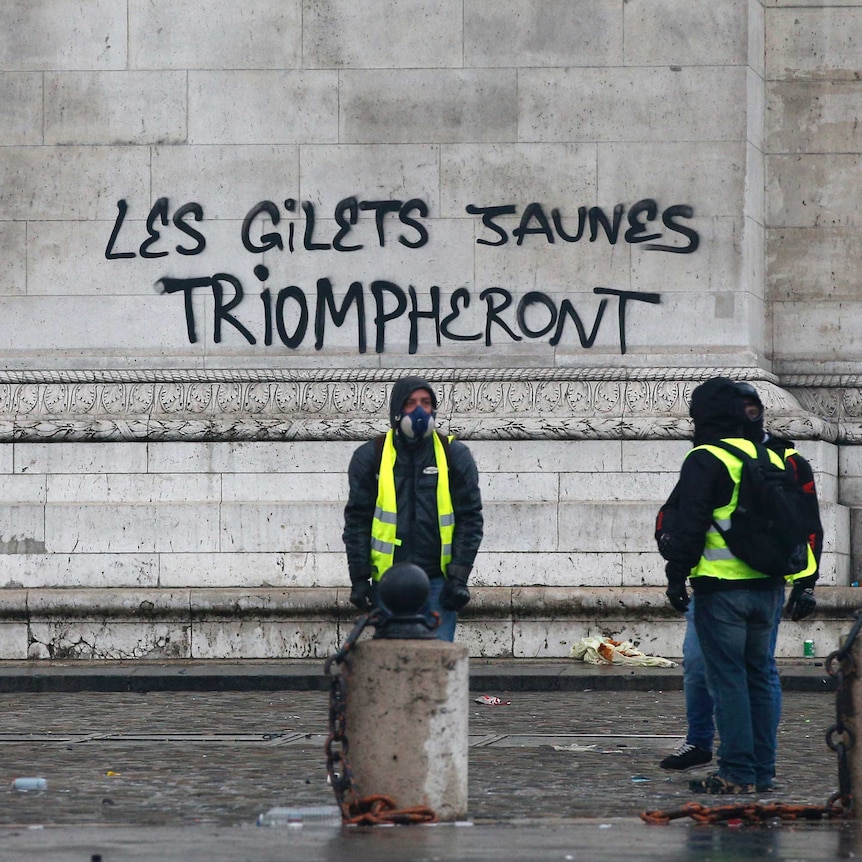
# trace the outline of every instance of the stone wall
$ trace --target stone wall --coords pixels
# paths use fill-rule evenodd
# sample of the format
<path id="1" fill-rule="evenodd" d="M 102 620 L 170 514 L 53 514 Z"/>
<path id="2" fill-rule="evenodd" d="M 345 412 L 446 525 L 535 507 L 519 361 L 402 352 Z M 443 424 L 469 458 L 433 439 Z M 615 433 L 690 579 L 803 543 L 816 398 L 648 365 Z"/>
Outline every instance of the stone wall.
<path id="1" fill-rule="evenodd" d="M 858 214 L 853 195 L 860 151 L 855 49 L 862 5 L 852 2 L 627 0 L 215 0 L 8 0 L 0 8 L 0 170 L 0 579 L 0 658 L 327 655 L 352 625 L 340 538 L 347 460 L 355 444 L 384 426 L 389 385 L 405 370 L 424 372 L 439 388 L 442 423 L 471 444 L 481 471 L 489 524 L 461 634 L 478 655 L 564 655 L 578 637 L 597 632 L 633 638 L 650 651 L 679 654 L 682 622 L 667 610 L 651 524 L 688 446 L 687 398 L 696 383 L 718 372 L 756 383 L 767 405 L 770 428 L 795 438 L 816 469 L 827 533 L 819 615 L 810 625 L 783 625 L 779 651 L 794 656 L 810 634 L 826 654 L 844 631 L 858 577 L 861 378 L 856 376 Z"/>

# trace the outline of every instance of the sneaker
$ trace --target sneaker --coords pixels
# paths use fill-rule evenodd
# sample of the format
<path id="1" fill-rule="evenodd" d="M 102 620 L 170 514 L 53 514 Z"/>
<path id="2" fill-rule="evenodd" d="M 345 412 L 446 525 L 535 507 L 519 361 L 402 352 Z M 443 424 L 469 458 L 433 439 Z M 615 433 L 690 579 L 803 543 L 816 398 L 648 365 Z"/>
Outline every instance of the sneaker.
<path id="1" fill-rule="evenodd" d="M 734 795 L 753 794 L 756 788 L 754 784 L 736 784 L 721 776 L 716 771 L 708 775 L 705 779 L 689 781 L 689 789 L 694 792 L 715 795 Z"/>
<path id="2" fill-rule="evenodd" d="M 685 742 L 672 754 L 667 756 L 660 761 L 659 765 L 662 769 L 680 772 L 684 772 L 708 764 L 712 759 L 712 753 L 708 750 Z"/>

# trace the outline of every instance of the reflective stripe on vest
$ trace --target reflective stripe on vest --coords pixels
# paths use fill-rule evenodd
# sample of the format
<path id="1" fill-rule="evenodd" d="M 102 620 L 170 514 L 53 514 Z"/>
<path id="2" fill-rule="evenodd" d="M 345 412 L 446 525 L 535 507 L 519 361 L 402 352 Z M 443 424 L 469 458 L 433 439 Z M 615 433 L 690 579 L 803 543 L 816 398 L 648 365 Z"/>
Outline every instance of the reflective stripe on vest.
<path id="1" fill-rule="evenodd" d="M 714 523 L 710 523 L 705 539 L 704 549 L 701 557 L 696 566 L 692 569 L 690 577 L 706 576 L 719 579 L 732 580 L 761 579 L 767 576 L 757 571 L 732 554 Z M 706 444 L 691 449 L 689 453 L 699 449 L 708 451 L 721 461 L 727 469 L 734 484 L 730 501 L 725 505 L 714 509 L 711 519 L 724 529 L 729 529 L 731 517 L 737 506 L 739 485 L 742 471 L 742 461 L 726 450 Z M 726 442 L 741 449 L 752 457 L 756 457 L 756 446 L 751 442 L 741 438 L 724 438 Z M 770 459 L 775 465 L 784 469 L 785 465 L 775 452 L 767 449 Z"/>
<path id="2" fill-rule="evenodd" d="M 385 438 L 381 458 L 376 506 L 371 529 L 371 554 L 372 578 L 377 582 L 393 564 L 396 546 L 403 543 L 397 536 L 397 501 L 395 488 L 394 469 L 397 454 L 394 444 L 394 430 L 389 430 Z M 444 447 L 438 435 L 434 433 L 433 440 L 437 477 L 437 492 L 436 496 L 441 548 L 440 566 L 444 576 L 451 561 L 455 521 L 454 510 L 450 492 L 448 464 Z"/>

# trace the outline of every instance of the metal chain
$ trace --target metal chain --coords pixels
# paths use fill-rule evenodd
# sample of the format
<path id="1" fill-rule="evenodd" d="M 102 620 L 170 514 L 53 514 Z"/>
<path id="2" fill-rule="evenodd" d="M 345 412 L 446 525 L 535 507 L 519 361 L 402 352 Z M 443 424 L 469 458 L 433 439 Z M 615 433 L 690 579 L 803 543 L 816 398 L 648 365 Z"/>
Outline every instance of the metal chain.
<path id="1" fill-rule="evenodd" d="M 398 809 L 394 799 L 381 793 L 359 798 L 357 793 L 349 760 L 349 742 L 347 732 L 347 693 L 352 664 L 350 653 L 361 634 L 369 625 L 376 627 L 388 621 L 389 615 L 378 609 L 360 617 L 340 649 L 326 660 L 324 672 L 330 679 L 329 732 L 325 746 L 328 776 L 342 815 L 342 823 L 349 825 L 364 825 L 432 823 L 439 819 L 430 807 L 420 806 Z M 337 672 L 332 671 L 337 665 Z"/>
<path id="2" fill-rule="evenodd" d="M 855 744 L 855 736 L 844 720 L 853 714 L 851 682 L 857 671 L 852 654 L 854 644 L 862 627 L 862 610 L 854 612 L 855 622 L 843 645 L 826 658 L 826 671 L 838 681 L 836 696 L 836 722 L 826 732 L 826 744 L 837 754 L 839 790 L 830 796 L 825 805 L 802 805 L 786 803 L 764 803 L 742 804 L 708 807 L 695 802 L 690 802 L 677 809 L 668 811 L 657 810 L 643 811 L 639 817 L 647 823 L 664 824 L 674 819 L 689 817 L 699 822 L 717 822 L 735 820 L 760 822 L 773 819 L 800 820 L 841 819 L 851 816 L 854 804 L 848 754 Z"/>

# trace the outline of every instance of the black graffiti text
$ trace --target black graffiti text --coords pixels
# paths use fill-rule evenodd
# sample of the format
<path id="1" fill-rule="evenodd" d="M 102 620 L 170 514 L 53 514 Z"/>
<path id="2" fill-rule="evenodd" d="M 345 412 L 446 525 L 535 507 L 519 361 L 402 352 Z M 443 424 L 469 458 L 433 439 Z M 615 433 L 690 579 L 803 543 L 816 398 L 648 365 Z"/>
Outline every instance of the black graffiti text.
<path id="1" fill-rule="evenodd" d="M 297 349 L 313 334 L 315 350 L 324 349 L 327 325 L 343 326 L 352 310 L 356 324 L 356 343 L 359 354 L 367 351 L 367 319 L 373 323 L 375 353 L 384 353 L 388 328 L 406 315 L 408 326 L 408 353 L 418 352 L 420 323 L 431 325 L 438 348 L 443 338 L 453 341 L 481 341 L 490 348 L 503 336 L 513 341 L 548 337 L 548 343 L 555 347 L 573 326 L 581 347 L 590 349 L 596 341 L 610 297 L 617 299 L 617 323 L 620 353 L 626 354 L 626 314 L 629 302 L 660 303 L 660 295 L 595 286 L 591 293 L 602 297 L 588 325 L 567 297 L 558 302 L 543 292 L 529 291 L 517 300 L 510 291 L 497 287 L 486 288 L 477 295 L 484 308 L 480 314 L 466 315 L 475 298 L 467 288 L 457 288 L 448 299 L 448 307 L 445 311 L 441 287 L 432 285 L 422 297 L 412 284 L 405 290 L 394 282 L 380 279 L 365 285 L 357 281 L 351 283 L 339 304 L 331 280 L 318 278 L 315 291 L 309 293 L 293 284 L 274 292 L 267 286 L 257 297 L 262 306 L 263 342 L 268 346 L 277 340 L 289 349 Z M 187 336 L 191 344 L 199 341 L 192 294 L 199 289 L 211 290 L 214 303 L 213 342 L 222 342 L 224 326 L 230 326 L 253 346 L 258 340 L 248 325 L 250 307 L 242 283 L 236 276 L 219 272 L 208 278 L 161 278 L 165 294 L 183 293 Z M 264 282 L 269 272 L 261 264 L 254 273 Z M 244 321 L 238 315 L 243 305 Z"/>

